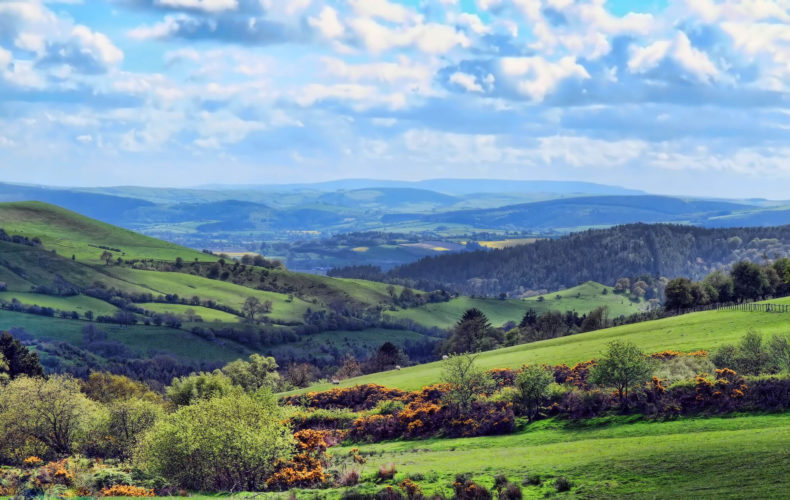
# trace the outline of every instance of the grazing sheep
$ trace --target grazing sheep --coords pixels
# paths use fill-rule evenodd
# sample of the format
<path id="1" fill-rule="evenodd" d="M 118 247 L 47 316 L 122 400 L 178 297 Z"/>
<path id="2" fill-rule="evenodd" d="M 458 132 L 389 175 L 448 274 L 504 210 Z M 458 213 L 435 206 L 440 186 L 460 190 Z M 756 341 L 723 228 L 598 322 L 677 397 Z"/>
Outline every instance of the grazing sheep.
<path id="1" fill-rule="evenodd" d="M 442 360 L 448 360 L 449 358 L 449 356 L 447 355 L 443 355 L 442 358 Z"/>
<path id="2" fill-rule="evenodd" d="M 401 370 L 401 366 L 400 365 L 396 365 L 395 368 L 397 370 Z"/>
<path id="3" fill-rule="evenodd" d="M 335 385 L 337 385 L 341 382 L 339 381 L 341 380 L 335 378 L 331 379 L 331 383 Z"/>

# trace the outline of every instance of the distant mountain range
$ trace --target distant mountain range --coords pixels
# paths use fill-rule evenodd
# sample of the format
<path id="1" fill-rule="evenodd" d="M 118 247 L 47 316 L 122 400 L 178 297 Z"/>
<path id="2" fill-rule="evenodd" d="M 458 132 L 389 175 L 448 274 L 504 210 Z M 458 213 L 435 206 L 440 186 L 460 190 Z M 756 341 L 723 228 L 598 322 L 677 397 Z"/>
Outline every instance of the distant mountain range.
<path id="1" fill-rule="evenodd" d="M 187 246 L 223 251 L 265 251 L 270 255 L 300 263 L 317 261 L 310 255 L 291 256 L 289 247 L 264 247 L 263 242 L 290 242 L 355 232 L 391 232 L 423 235 L 426 241 L 442 240 L 465 245 L 469 238 L 464 236 L 486 233 L 486 238 L 529 237 L 551 238 L 590 228 L 601 228 L 630 223 L 673 223 L 712 227 L 772 226 L 790 223 L 790 202 L 771 202 L 764 200 L 711 200 L 652 195 L 620 187 L 581 182 L 539 181 L 514 181 L 487 179 L 439 179 L 413 182 L 351 179 L 308 184 L 245 186 L 206 186 L 199 188 L 153 188 L 128 186 L 93 188 L 55 188 L 44 186 L 0 184 L 0 201 L 40 201 L 55 204 L 93 218 Z M 385 246 L 366 255 L 365 263 L 377 264 L 378 252 L 383 255 L 391 249 Z M 352 259 L 366 250 L 349 248 L 344 250 Z M 395 260 L 403 262 L 400 253 Z"/>

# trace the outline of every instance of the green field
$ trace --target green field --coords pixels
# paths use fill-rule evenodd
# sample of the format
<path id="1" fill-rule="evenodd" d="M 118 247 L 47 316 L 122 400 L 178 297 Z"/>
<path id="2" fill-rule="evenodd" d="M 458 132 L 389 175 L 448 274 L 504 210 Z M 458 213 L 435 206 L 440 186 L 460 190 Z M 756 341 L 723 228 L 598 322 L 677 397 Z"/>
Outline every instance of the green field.
<path id="1" fill-rule="evenodd" d="M 107 271 L 117 278 L 142 288 L 147 288 L 149 293 L 160 294 L 177 294 L 181 297 L 186 298 L 197 296 L 206 300 L 210 299 L 238 310 L 240 310 L 246 299 L 251 296 L 256 297 L 262 302 L 268 300 L 272 302 L 272 311 L 268 316 L 275 320 L 300 322 L 308 308 L 316 310 L 321 308 L 296 297 L 290 302 L 287 295 L 273 292 L 257 290 L 227 282 L 181 273 L 138 270 L 121 267 L 112 267 Z"/>
<path id="2" fill-rule="evenodd" d="M 166 313 L 185 316 L 186 311 L 191 310 L 197 315 L 201 317 L 206 322 L 213 322 L 215 321 L 229 323 L 238 323 L 243 318 L 226 312 L 199 306 L 186 305 L 180 304 L 154 303 L 139 303 L 138 306 L 146 310 L 158 313 Z"/>
<path id="3" fill-rule="evenodd" d="M 516 368 L 524 364 L 546 363 L 551 364 L 565 363 L 570 364 L 591 359 L 599 355 L 611 340 L 620 339 L 632 341 L 646 352 L 656 352 L 671 349 L 690 351 L 702 349 L 711 350 L 724 343 L 735 342 L 751 329 L 763 334 L 786 333 L 790 328 L 790 314 L 785 314 L 714 310 L 633 324 L 489 351 L 479 354 L 478 364 L 485 369 L 509 367 Z M 436 382 L 440 379 L 441 363 L 435 362 L 408 368 L 345 380 L 340 385 L 345 386 L 367 383 L 376 383 L 391 387 L 414 390 Z M 309 390 L 325 390 L 329 385 L 313 387 Z"/>
<path id="4" fill-rule="evenodd" d="M 543 479 L 543 485 L 523 487 L 525 499 L 557 495 L 553 487 L 554 477 L 565 476 L 574 484 L 573 490 L 568 495 L 589 498 L 777 498 L 787 496 L 787 484 L 785 479 L 790 472 L 790 412 L 784 414 L 691 419 L 661 422 L 640 420 L 636 417 L 612 417 L 578 423 L 548 420 L 531 425 L 526 430 L 507 436 L 391 442 L 357 446 L 369 461 L 361 467 L 363 476 L 371 477 L 380 465 L 393 464 L 397 469 L 396 482 L 416 473 L 425 476 L 420 482 L 425 494 L 452 492 L 449 487 L 456 473 L 470 473 L 476 481 L 490 488 L 495 474 L 503 474 L 519 485 L 527 474 L 538 475 Z M 351 446 L 333 448 L 329 451 L 336 457 L 347 457 Z M 383 486 L 366 482 L 359 489 L 375 492 Z M 329 498 L 340 496 L 342 490 L 330 490 Z"/>
<path id="5" fill-rule="evenodd" d="M 65 209 L 41 202 L 16 202 L 14 203 L 0 203 L 0 226 L 10 234 L 14 234 L 40 238 L 45 247 L 69 258 L 74 255 L 77 260 L 93 263 L 100 263 L 100 256 L 104 251 L 101 246 L 116 248 L 122 252 L 110 251 L 117 257 L 128 259 L 143 259 L 175 260 L 178 256 L 189 262 L 196 258 L 203 261 L 216 260 L 213 256 L 97 221 Z"/>
<path id="6" fill-rule="evenodd" d="M 0 300 L 4 300 L 10 302 L 15 298 L 25 305 L 38 305 L 42 307 L 49 307 L 57 310 L 68 311 L 77 311 L 82 315 L 87 311 L 91 311 L 96 315 L 113 315 L 118 309 L 113 305 L 98 299 L 82 295 L 63 297 L 32 293 L 16 292 L 0 292 Z"/>
<path id="7" fill-rule="evenodd" d="M 207 341 L 183 330 L 141 325 L 127 326 L 61 319 L 0 310 L 0 330 L 4 331 L 13 328 L 22 328 L 36 338 L 67 342 L 79 346 L 82 339 L 82 330 L 86 325 L 93 324 L 108 334 L 108 339 L 120 342 L 147 357 L 150 352 L 168 353 L 183 359 L 191 360 L 227 362 L 248 356 L 252 351 L 236 343 L 223 339 L 212 342 Z"/>
<path id="8" fill-rule="evenodd" d="M 527 310 L 532 309 L 539 313 L 553 310 L 564 311 L 571 310 L 583 314 L 603 305 L 609 307 L 609 317 L 628 315 L 642 311 L 644 307 L 644 301 L 635 302 L 626 297 L 614 293 L 612 288 L 591 281 L 573 288 L 545 295 L 542 302 L 536 296 L 524 300 L 516 299 L 505 300 L 461 297 L 453 299 L 448 302 L 428 304 L 418 307 L 386 313 L 392 317 L 398 319 L 410 319 L 424 326 L 444 328 L 450 328 L 458 321 L 466 310 L 475 307 L 484 312 L 494 326 L 500 326 L 509 321 L 519 322 Z M 606 295 L 602 294 L 603 289 L 608 291 Z M 557 294 L 562 298 L 556 299 Z"/>

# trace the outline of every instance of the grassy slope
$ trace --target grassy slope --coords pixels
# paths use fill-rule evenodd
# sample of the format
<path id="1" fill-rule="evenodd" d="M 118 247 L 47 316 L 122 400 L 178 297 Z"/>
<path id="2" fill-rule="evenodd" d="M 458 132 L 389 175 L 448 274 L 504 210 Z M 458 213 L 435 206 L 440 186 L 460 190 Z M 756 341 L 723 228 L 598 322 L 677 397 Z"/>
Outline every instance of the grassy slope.
<path id="1" fill-rule="evenodd" d="M 315 334 L 304 337 L 299 341 L 269 348 L 266 353 L 276 356 L 281 353 L 295 350 L 303 355 L 310 355 L 318 358 L 331 357 L 331 352 L 335 350 L 345 353 L 354 353 L 363 352 L 367 354 L 376 351 L 386 340 L 402 348 L 406 341 L 416 341 L 425 340 L 425 336 L 414 332 L 403 330 L 387 330 L 376 328 L 371 328 L 359 331 L 332 331 Z"/>
<path id="2" fill-rule="evenodd" d="M 14 203 L 0 203 L 0 226 L 10 234 L 18 234 L 30 237 L 39 237 L 46 248 L 56 250 L 58 254 L 70 257 L 74 254 L 79 261 L 98 263 L 103 250 L 95 246 L 107 246 L 122 250 L 121 256 L 127 259 L 150 258 L 164 260 L 174 260 L 177 256 L 189 261 L 196 259 L 204 260 L 216 260 L 215 257 L 171 243 L 141 235 L 121 228 L 100 222 L 59 207 L 39 202 L 16 202 Z"/>
<path id="3" fill-rule="evenodd" d="M 784 480 L 790 472 L 790 413 L 776 415 L 744 416 L 659 422 L 645 421 L 630 422 L 625 418 L 614 418 L 616 425 L 606 425 L 604 420 L 589 421 L 587 426 L 574 428 L 573 424 L 551 421 L 539 422 L 516 434 L 497 437 L 392 442 L 358 446 L 363 455 L 375 451 L 363 468 L 363 474 L 370 474 L 381 465 L 392 463 L 397 467 L 399 481 L 409 474 L 422 473 L 426 478 L 420 483 L 426 493 L 433 493 L 449 486 L 455 473 L 471 472 L 476 480 L 491 488 L 494 474 L 506 474 L 509 479 L 520 483 L 527 473 L 540 475 L 547 485 L 524 487 L 525 498 L 540 498 L 553 492 L 551 477 L 566 476 L 575 484 L 571 494 L 591 498 L 631 497 L 648 498 L 763 498 L 784 496 L 787 492 Z M 347 456 L 351 447 L 332 448 L 332 453 L 338 457 Z M 332 490 L 329 497 L 340 496 L 340 490 Z M 367 483 L 366 488 L 377 489 L 381 487 Z"/>
<path id="4" fill-rule="evenodd" d="M 95 324 L 108 333 L 108 339 L 118 341 L 144 354 L 150 351 L 166 352 L 185 359 L 212 361 L 230 361 L 250 355 L 250 350 L 232 342 L 221 339 L 216 342 L 209 342 L 182 330 L 140 325 L 123 327 L 109 324 Z M 0 331 L 16 327 L 22 328 L 39 339 L 49 339 L 68 342 L 80 346 L 82 335 L 82 328 L 91 323 L 84 321 L 66 320 L 0 310 Z"/>
<path id="5" fill-rule="evenodd" d="M 251 296 L 258 297 L 261 301 L 272 300 L 272 312 L 269 316 L 274 319 L 286 321 L 301 321 L 305 311 L 311 307 L 315 310 L 320 308 L 299 298 L 294 298 L 292 302 L 288 302 L 288 296 L 284 294 L 257 290 L 227 282 L 187 274 L 139 270 L 117 267 L 111 267 L 108 271 L 118 278 L 141 287 L 147 288 L 150 293 L 159 294 L 175 293 L 182 297 L 190 298 L 195 295 L 203 299 L 211 299 L 234 308 L 240 310 L 245 300 Z"/>
<path id="6" fill-rule="evenodd" d="M 25 305 L 38 305 L 44 307 L 50 307 L 57 310 L 70 311 L 77 311 L 82 315 L 87 311 L 91 311 L 96 315 L 111 315 L 118 311 L 116 307 L 104 301 L 83 295 L 63 297 L 32 293 L 12 292 L 0 292 L 0 300 L 10 301 L 15 298 Z"/>
<path id="7" fill-rule="evenodd" d="M 612 288 L 593 282 L 590 282 L 562 291 L 545 295 L 545 300 L 541 302 L 535 297 L 523 300 L 506 300 L 459 297 L 445 303 L 428 304 L 417 308 L 395 311 L 387 314 L 395 318 L 407 318 L 424 325 L 445 328 L 453 327 L 467 309 L 475 307 L 483 311 L 494 326 L 500 326 L 509 321 L 519 322 L 526 311 L 532 308 L 539 313 L 551 310 L 574 310 L 582 314 L 602 305 L 608 306 L 611 317 L 635 313 L 640 311 L 644 305 L 644 301 L 636 303 L 621 295 L 614 294 Z M 609 290 L 606 295 L 601 294 L 603 289 Z M 563 299 L 557 300 L 555 295 L 560 295 Z"/>
<path id="8" fill-rule="evenodd" d="M 242 318 L 226 312 L 199 306 L 177 304 L 157 303 L 139 303 L 138 306 L 149 311 L 161 314 L 166 313 L 174 314 L 183 316 L 187 310 L 192 310 L 196 314 L 202 318 L 204 322 L 212 322 L 217 321 L 227 323 L 238 323 Z"/>
<path id="9" fill-rule="evenodd" d="M 790 314 L 758 313 L 735 311 L 707 311 L 580 334 L 480 353 L 477 364 L 486 369 L 501 367 L 518 367 L 523 364 L 546 363 L 550 364 L 565 363 L 571 364 L 593 358 L 599 355 L 609 341 L 616 339 L 631 340 L 646 352 L 655 352 L 670 349 L 689 351 L 701 349 L 711 350 L 723 343 L 736 341 L 752 328 L 763 334 L 784 333 L 790 329 Z M 374 383 L 406 389 L 417 389 L 440 380 L 441 362 L 427 364 L 346 380 L 340 385 L 349 386 L 364 383 Z M 322 390 L 330 387 L 326 385 L 313 387 L 309 390 Z"/>

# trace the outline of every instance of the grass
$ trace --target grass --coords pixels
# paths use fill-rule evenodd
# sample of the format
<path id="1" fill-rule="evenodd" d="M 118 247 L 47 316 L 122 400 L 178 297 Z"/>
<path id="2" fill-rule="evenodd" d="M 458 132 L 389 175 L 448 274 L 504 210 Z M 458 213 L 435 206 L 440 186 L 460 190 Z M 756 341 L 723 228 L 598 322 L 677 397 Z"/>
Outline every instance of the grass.
<path id="1" fill-rule="evenodd" d="M 625 417 L 591 420 L 577 427 L 570 423 L 550 420 L 531 425 L 524 431 L 506 436 L 393 442 L 357 446 L 368 461 L 362 468 L 363 477 L 370 476 L 380 465 L 393 464 L 398 470 L 395 483 L 410 475 L 420 474 L 425 478 L 419 482 L 426 494 L 449 492 L 449 486 L 456 473 L 470 473 L 477 482 L 491 488 L 495 474 L 504 474 L 512 481 L 520 483 L 526 474 L 539 475 L 544 482 L 540 486 L 524 486 L 525 499 L 556 495 L 552 480 L 559 476 L 566 476 L 575 486 L 569 495 L 591 498 L 631 497 L 648 498 L 760 498 L 779 497 L 786 494 L 785 478 L 790 471 L 790 413 L 773 415 L 758 415 L 656 422 Z M 330 449 L 335 457 L 347 457 L 351 446 Z M 366 483 L 361 489 L 377 490 L 383 486 Z M 329 491 L 328 498 L 340 497 L 341 489 Z"/>
<path id="2" fill-rule="evenodd" d="M 77 346 L 81 345 L 82 329 L 89 324 L 93 324 L 108 333 L 108 339 L 117 341 L 144 355 L 154 352 L 168 353 L 183 359 L 229 362 L 239 358 L 247 357 L 252 351 L 231 341 L 219 339 L 215 342 L 210 342 L 185 331 L 161 327 L 137 325 L 124 327 L 116 325 L 52 318 L 0 310 L 0 330 L 4 331 L 13 328 L 22 328 L 39 340 L 51 340 L 67 342 Z"/>
<path id="3" fill-rule="evenodd" d="M 478 243 L 482 246 L 487 248 L 496 249 L 510 248 L 511 247 L 524 245 L 531 244 L 539 240 L 537 238 L 518 238 L 514 239 L 510 239 L 489 241 L 479 241 Z"/>
<path id="4" fill-rule="evenodd" d="M 83 295 L 64 297 L 53 296 L 33 293 L 15 292 L 0 292 L 0 300 L 4 300 L 10 302 L 15 298 L 25 305 L 37 305 L 64 311 L 77 311 L 82 315 L 87 311 L 91 311 L 96 315 L 111 315 L 118 311 L 116 307 L 108 303 L 101 300 Z"/>
<path id="5" fill-rule="evenodd" d="M 149 311 L 161 314 L 166 313 L 174 314 L 184 316 L 187 310 L 192 310 L 194 313 L 202 318 L 204 322 L 213 322 L 215 321 L 229 323 L 235 323 L 241 320 L 241 317 L 222 311 L 199 306 L 177 304 L 157 303 L 139 303 L 138 306 Z"/>
<path id="6" fill-rule="evenodd" d="M 603 305 L 608 306 L 610 317 L 633 314 L 642 310 L 645 301 L 635 302 L 622 295 L 614 294 L 612 288 L 593 282 L 589 282 L 573 288 L 545 295 L 542 302 L 536 296 L 524 300 L 516 299 L 507 300 L 459 297 L 446 302 L 429 304 L 420 307 L 386 313 L 391 317 L 399 319 L 410 319 L 425 326 L 444 328 L 450 328 L 458 321 L 466 310 L 475 307 L 484 312 L 494 326 L 500 326 L 509 321 L 519 322 L 527 310 L 532 309 L 539 313 L 554 310 L 564 311 L 571 310 L 583 314 Z M 607 295 L 602 294 L 603 289 L 607 289 Z M 558 294 L 562 299 L 555 299 Z"/>
<path id="7" fill-rule="evenodd" d="M 251 296 L 256 297 L 262 302 L 269 300 L 272 304 L 272 311 L 268 316 L 273 319 L 292 322 L 301 322 L 304 314 L 309 307 L 316 311 L 321 307 L 295 297 L 290 302 L 287 294 L 258 290 L 219 280 L 214 280 L 198 276 L 181 273 L 149 271 L 110 266 L 107 271 L 119 279 L 143 288 L 147 288 L 150 293 L 159 294 L 177 294 L 181 297 L 191 298 L 196 295 L 202 299 L 210 299 L 234 308 L 240 311 L 246 299 Z"/>
<path id="8" fill-rule="evenodd" d="M 566 363 L 571 364 L 597 357 L 611 340 L 619 339 L 632 341 L 644 351 L 649 353 L 672 349 L 683 351 L 712 350 L 724 343 L 737 342 L 748 330 L 753 329 L 763 334 L 786 333 L 790 328 L 790 314 L 713 310 L 617 327 L 510 347 L 481 353 L 478 358 L 478 365 L 486 369 L 510 367 L 515 369 L 523 364 L 545 363 L 550 364 Z M 410 390 L 415 390 L 438 381 L 441 375 L 441 362 L 435 362 L 408 368 L 345 380 L 340 386 L 350 386 L 366 383 L 375 383 Z M 324 390 L 331 386 L 314 386 L 308 390 Z"/>
<path id="9" fill-rule="evenodd" d="M 0 226 L 9 233 L 40 238 L 45 247 L 69 258 L 74 255 L 77 260 L 98 264 L 104 249 L 97 247 L 104 246 L 120 249 L 121 253 L 110 250 L 116 257 L 120 256 L 126 259 L 144 259 L 175 260 L 177 256 L 189 261 L 197 258 L 203 261 L 217 259 L 212 256 L 174 244 L 146 236 L 89 218 L 56 206 L 39 202 L 16 202 L 12 203 L 0 203 Z"/>

